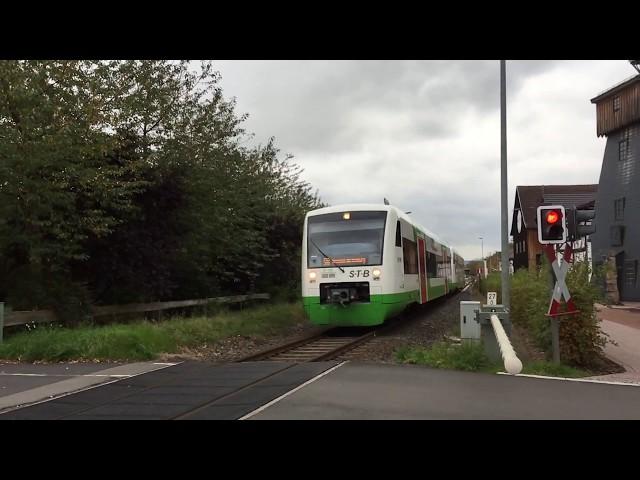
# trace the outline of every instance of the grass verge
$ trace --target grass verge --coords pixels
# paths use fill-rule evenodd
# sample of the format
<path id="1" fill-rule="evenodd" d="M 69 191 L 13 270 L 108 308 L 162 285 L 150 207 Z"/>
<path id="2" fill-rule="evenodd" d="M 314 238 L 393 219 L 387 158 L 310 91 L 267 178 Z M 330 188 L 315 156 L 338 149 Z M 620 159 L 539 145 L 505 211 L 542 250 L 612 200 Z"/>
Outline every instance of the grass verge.
<path id="1" fill-rule="evenodd" d="M 86 326 L 75 328 L 41 327 L 13 335 L 0 345 L 0 359 L 29 361 L 110 360 L 117 361 L 150 360 L 162 353 L 178 353 L 182 347 L 195 348 L 209 345 L 226 337 L 237 335 L 263 337 L 280 332 L 305 319 L 303 307 L 298 303 L 282 303 L 239 311 L 218 313 L 213 317 L 194 317 L 188 318 L 176 317 L 157 323 L 146 321 L 124 324 L 115 324 L 104 326 Z"/>
<path id="2" fill-rule="evenodd" d="M 593 375 L 593 373 L 582 370 L 562 364 L 557 364 L 546 361 L 537 361 L 523 366 L 523 370 L 521 373 L 526 374 L 548 376 L 558 377 L 575 378 L 585 377 Z"/>
<path id="3" fill-rule="evenodd" d="M 406 347 L 398 349 L 395 357 L 402 363 L 425 365 L 436 368 L 477 372 L 494 373 L 504 371 L 504 367 L 501 363 L 493 362 L 486 356 L 481 345 L 473 343 L 455 344 L 444 342 L 438 342 L 427 348 L 423 347 Z M 584 377 L 592 375 L 591 373 L 561 364 L 543 361 L 537 361 L 523 366 L 522 374 L 527 374 L 574 378 Z"/>
<path id="4" fill-rule="evenodd" d="M 437 342 L 427 348 L 423 347 L 407 347 L 399 349 L 396 353 L 396 358 L 403 363 L 426 365 L 436 368 L 461 370 L 466 371 L 477 371 L 490 372 L 497 371 L 498 365 L 492 363 L 484 353 L 481 345 L 466 343 L 457 345 L 444 342 Z"/>

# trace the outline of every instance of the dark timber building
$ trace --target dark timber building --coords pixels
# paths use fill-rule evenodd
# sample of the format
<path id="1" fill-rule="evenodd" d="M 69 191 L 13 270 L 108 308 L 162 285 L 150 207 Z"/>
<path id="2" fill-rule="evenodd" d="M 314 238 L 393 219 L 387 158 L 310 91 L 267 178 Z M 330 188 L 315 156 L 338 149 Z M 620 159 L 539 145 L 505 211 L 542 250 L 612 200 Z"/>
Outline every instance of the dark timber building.
<path id="1" fill-rule="evenodd" d="M 597 119 L 597 136 L 607 136 L 596 202 L 596 232 L 592 237 L 593 260 L 596 265 L 605 262 L 615 263 L 617 274 L 617 285 L 621 301 L 640 301 L 640 283 L 638 279 L 638 264 L 640 255 L 640 75 L 636 75 L 602 93 L 590 101 L 596 105 Z"/>

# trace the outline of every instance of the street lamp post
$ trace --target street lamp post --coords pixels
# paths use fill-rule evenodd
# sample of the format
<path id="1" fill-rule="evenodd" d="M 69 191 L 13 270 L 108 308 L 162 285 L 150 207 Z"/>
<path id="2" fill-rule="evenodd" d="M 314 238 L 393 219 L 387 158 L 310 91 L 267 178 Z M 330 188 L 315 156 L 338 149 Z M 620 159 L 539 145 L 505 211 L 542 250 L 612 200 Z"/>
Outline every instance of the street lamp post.
<path id="1" fill-rule="evenodd" d="M 481 251 L 482 273 L 482 277 L 486 279 L 486 269 L 484 257 L 483 248 L 483 237 L 479 237 L 477 238 L 481 240 Z"/>
<path id="2" fill-rule="evenodd" d="M 508 229 L 508 204 L 507 191 L 508 187 L 507 178 L 507 134 L 506 111 L 506 64 L 505 60 L 500 60 L 500 95 L 501 117 L 501 250 L 501 277 L 502 303 L 508 311 L 510 308 L 509 264 L 508 241 L 509 234 Z"/>

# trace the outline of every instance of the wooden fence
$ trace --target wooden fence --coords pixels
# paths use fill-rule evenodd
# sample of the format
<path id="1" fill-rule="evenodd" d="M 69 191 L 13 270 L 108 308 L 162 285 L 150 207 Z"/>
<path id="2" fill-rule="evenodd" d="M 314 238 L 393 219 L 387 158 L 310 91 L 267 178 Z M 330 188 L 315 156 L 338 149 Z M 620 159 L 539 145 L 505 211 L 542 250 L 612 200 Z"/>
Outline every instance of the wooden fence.
<path id="1" fill-rule="evenodd" d="M 130 304 L 92 307 L 92 316 L 96 317 L 131 313 L 160 312 L 171 309 L 200 306 L 205 306 L 212 303 L 222 304 L 233 303 L 239 303 L 251 300 L 268 300 L 271 295 L 264 293 L 256 294 L 233 296 L 188 300 L 164 302 Z M 3 328 L 34 323 L 39 323 L 56 322 L 58 319 L 54 312 L 49 310 L 23 311 L 15 311 L 5 314 L 4 309 L 4 303 L 0 302 L 0 343 L 2 339 Z"/>

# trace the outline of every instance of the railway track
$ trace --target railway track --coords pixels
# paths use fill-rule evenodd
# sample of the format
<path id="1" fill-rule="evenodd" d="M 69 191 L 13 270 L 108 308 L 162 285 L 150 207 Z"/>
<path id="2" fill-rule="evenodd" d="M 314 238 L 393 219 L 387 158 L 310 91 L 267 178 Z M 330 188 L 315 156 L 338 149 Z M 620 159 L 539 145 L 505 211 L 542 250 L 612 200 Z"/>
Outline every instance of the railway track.
<path id="1" fill-rule="evenodd" d="M 398 327 L 406 321 L 411 321 L 411 318 L 401 318 L 405 315 L 401 315 L 384 324 L 372 327 L 333 327 L 311 335 L 237 360 L 237 362 L 264 361 L 310 362 L 329 360 L 339 357 L 348 352 L 353 350 L 380 335 Z M 459 292 L 452 297 L 448 296 L 437 300 L 429 306 L 436 307 L 444 302 L 457 297 Z"/>
<path id="2" fill-rule="evenodd" d="M 332 328 L 298 340 L 240 359 L 239 362 L 258 361 L 267 361 L 310 362 L 328 360 L 332 359 L 368 341 L 388 326 L 383 326 L 356 329 Z"/>

